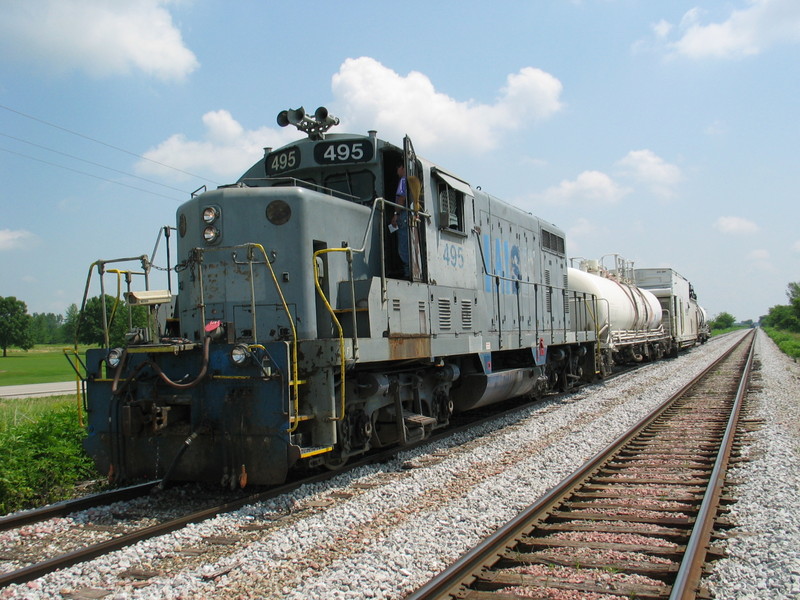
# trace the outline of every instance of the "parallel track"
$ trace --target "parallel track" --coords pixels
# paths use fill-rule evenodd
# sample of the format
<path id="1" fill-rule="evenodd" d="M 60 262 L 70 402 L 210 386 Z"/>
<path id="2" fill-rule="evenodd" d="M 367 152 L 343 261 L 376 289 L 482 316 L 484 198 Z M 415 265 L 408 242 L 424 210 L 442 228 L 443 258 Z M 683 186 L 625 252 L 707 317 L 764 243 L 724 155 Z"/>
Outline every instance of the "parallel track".
<path id="1" fill-rule="evenodd" d="M 174 531 L 192 523 L 200 522 L 225 512 L 236 510 L 246 505 L 270 499 L 290 492 L 303 485 L 327 480 L 347 471 L 368 464 L 391 460 L 399 451 L 406 451 L 444 438 L 479 425 L 522 410 L 538 401 L 510 400 L 505 410 L 498 411 L 496 405 L 488 412 L 474 411 L 470 418 L 448 429 L 438 432 L 431 437 L 403 447 L 386 449 L 351 463 L 338 471 L 329 471 L 236 499 L 138 530 L 122 534 L 106 541 L 60 555 L 52 557 L 16 570 L 0 574 L 0 587 L 28 582 L 54 571 L 86 561 L 144 540 Z M 155 488 L 156 481 L 91 496 L 0 518 L 0 531 L 8 530 L 55 517 L 66 516 L 73 512 L 145 495 Z M 623 374 L 616 373 L 609 378 Z"/>
<path id="2" fill-rule="evenodd" d="M 106 491 L 29 510 L 0 517 L 0 532 L 39 522 L 56 517 L 62 517 L 78 511 L 114 503 L 120 501 L 126 501 L 149 494 L 158 483 L 154 481 Z"/>
<path id="3" fill-rule="evenodd" d="M 538 401 L 511 401 L 506 409 L 498 412 L 474 411 L 471 417 L 452 427 L 438 432 L 426 439 L 401 447 L 394 447 L 373 453 L 366 457 L 349 463 L 339 470 L 327 471 L 249 495 L 141 529 L 123 534 L 103 542 L 47 559 L 16 570 L 0 574 L 0 587 L 28 582 L 57 570 L 83 562 L 145 540 L 177 530 L 191 523 L 197 523 L 251 504 L 287 494 L 304 485 L 325 481 L 346 472 L 371 464 L 389 461 L 400 452 L 435 442 L 479 425 L 522 410 Z M 156 486 L 154 481 L 145 484 L 45 507 L 16 515 L 0 518 L 0 531 L 42 521 L 59 516 L 65 516 L 75 511 L 108 504 L 120 500 L 128 500 L 146 494 Z"/>
<path id="4" fill-rule="evenodd" d="M 624 598 L 686 600 L 697 597 L 702 569 L 706 557 L 753 359 L 753 334 L 748 336 L 655 411 L 550 492 L 406 599 L 413 600 L 452 598 L 479 600 L 522 598 L 546 599 L 570 591 L 572 598 Z"/>

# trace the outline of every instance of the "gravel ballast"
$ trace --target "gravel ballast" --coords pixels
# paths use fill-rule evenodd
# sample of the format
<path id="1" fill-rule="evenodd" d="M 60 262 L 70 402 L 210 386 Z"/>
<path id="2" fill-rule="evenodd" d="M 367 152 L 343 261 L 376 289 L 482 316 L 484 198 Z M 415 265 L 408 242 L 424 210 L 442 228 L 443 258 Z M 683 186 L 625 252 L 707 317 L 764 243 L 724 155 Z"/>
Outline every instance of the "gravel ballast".
<path id="1" fill-rule="evenodd" d="M 360 469 L 323 484 L 308 485 L 289 496 L 245 508 L 19 586 L 0 591 L 0 598 L 31 598 L 90 597 L 82 594 L 108 592 L 107 599 L 189 598 L 323 598 L 328 599 L 403 598 L 594 455 L 680 387 L 729 346 L 736 334 L 715 339 L 672 360 L 656 363 L 564 398 L 553 398 L 464 434 L 402 454 L 389 463 Z M 721 598 L 796 598 L 800 593 L 800 510 L 798 506 L 798 395 L 800 370 L 759 331 L 762 388 L 756 395 L 759 413 L 767 424 L 753 435 L 752 460 L 737 467 L 733 477 L 743 483 L 734 489 L 739 502 L 732 508 L 731 519 L 738 524 L 728 545 L 731 557 L 719 562 L 709 583 Z M 129 568 L 159 573 L 142 581 L 123 576 Z M 211 545 L 210 540 L 229 539 L 231 543 Z"/>

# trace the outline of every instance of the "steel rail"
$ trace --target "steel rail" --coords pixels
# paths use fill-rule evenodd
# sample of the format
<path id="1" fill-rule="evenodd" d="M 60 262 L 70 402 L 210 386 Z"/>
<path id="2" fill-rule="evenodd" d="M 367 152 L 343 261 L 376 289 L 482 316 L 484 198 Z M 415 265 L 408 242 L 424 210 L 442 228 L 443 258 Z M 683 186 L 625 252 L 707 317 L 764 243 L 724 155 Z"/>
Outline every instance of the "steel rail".
<path id="1" fill-rule="evenodd" d="M 143 540 L 174 531 L 189 524 L 203 521 L 222 513 L 234 511 L 246 505 L 270 499 L 295 490 L 304 484 L 323 482 L 347 472 L 367 465 L 390 460 L 402 451 L 406 451 L 447 438 L 458 433 L 513 413 L 521 411 L 538 401 L 538 399 L 521 405 L 515 405 L 503 411 L 471 420 L 467 423 L 444 430 L 425 439 L 400 447 L 389 448 L 348 464 L 345 468 L 327 471 L 216 506 L 205 509 L 111 539 L 93 546 L 60 555 L 26 567 L 0 575 L 0 588 L 8 585 L 25 583 L 45 575 L 55 570 L 71 566 L 123 548 Z M 140 485 L 154 487 L 157 481 Z M 65 511 L 51 516 L 60 516 L 72 511 Z M 78 499 L 75 503 L 79 503 L 85 499 Z"/>
<path id="2" fill-rule="evenodd" d="M 694 600 L 698 594 L 706 554 L 726 476 L 731 452 L 735 438 L 744 399 L 746 395 L 755 354 L 755 342 L 753 338 L 745 366 L 737 390 L 732 410 L 710 478 L 710 482 L 697 515 L 695 525 L 686 548 L 685 554 L 671 591 L 670 600 Z"/>
<path id="3" fill-rule="evenodd" d="M 481 566 L 491 564 L 516 542 L 507 545 L 506 540 L 512 540 L 518 536 L 520 532 L 531 527 L 531 522 L 536 515 L 542 514 L 561 503 L 612 455 L 622 446 L 635 437 L 637 433 L 670 409 L 676 400 L 685 395 L 707 375 L 734 352 L 745 341 L 744 336 L 717 359 L 707 366 L 703 371 L 609 445 L 598 453 L 570 476 L 552 488 L 532 505 L 520 512 L 511 520 L 466 552 L 447 568 L 421 587 L 405 597 L 405 600 L 425 600 L 455 596 L 457 591 L 463 586 L 467 586 L 475 580 L 473 573 Z"/>
<path id="4" fill-rule="evenodd" d="M 98 493 L 71 500 L 67 500 L 42 507 L 0 517 L 0 532 L 57 517 L 65 516 L 71 513 L 90 508 L 107 505 L 119 501 L 125 501 L 146 495 L 153 489 L 158 481 L 144 483 Z"/>
<path id="5" fill-rule="evenodd" d="M 0 587 L 28 582 L 60 568 L 65 568 L 97 557 L 147 539 L 179 529 L 191 523 L 199 522 L 225 512 L 230 512 L 248 504 L 266 500 L 292 491 L 304 484 L 326 481 L 346 472 L 366 465 L 389 460 L 401 451 L 406 451 L 445 439 L 455 434 L 494 420 L 522 411 L 537 403 L 540 399 L 532 400 L 512 406 L 504 410 L 471 420 L 467 423 L 446 429 L 425 439 L 400 447 L 389 448 L 348 464 L 346 468 L 327 472 L 277 487 L 230 502 L 145 528 L 84 549 L 74 551 L 13 571 L 0 575 Z M 102 503 L 93 502 L 91 496 L 47 507 L 42 512 L 36 511 L 0 518 L 0 531 L 57 516 L 64 516 L 72 512 L 121 500 L 131 499 L 148 493 L 159 482 L 149 482 L 115 491 L 121 496 Z M 626 370 L 608 377 L 606 381 L 613 377 L 630 372 Z M 49 516 L 43 518 L 36 516 L 52 510 Z M 558 397 L 564 394 L 553 394 L 547 397 Z"/>

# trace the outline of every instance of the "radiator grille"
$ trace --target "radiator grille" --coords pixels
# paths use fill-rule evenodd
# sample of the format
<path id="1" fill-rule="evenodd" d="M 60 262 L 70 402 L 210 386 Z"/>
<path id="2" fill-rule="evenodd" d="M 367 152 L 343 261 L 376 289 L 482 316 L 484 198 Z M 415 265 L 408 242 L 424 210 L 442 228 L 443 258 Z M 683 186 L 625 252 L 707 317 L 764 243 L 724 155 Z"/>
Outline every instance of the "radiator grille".
<path id="1" fill-rule="evenodd" d="M 461 300 L 461 308 L 462 328 L 465 330 L 471 330 L 473 325 L 472 321 L 473 317 L 472 308 L 473 306 L 471 300 Z"/>
<path id="2" fill-rule="evenodd" d="M 451 304 L 449 298 L 438 298 L 439 318 L 439 326 L 440 330 L 452 330 L 452 315 Z"/>

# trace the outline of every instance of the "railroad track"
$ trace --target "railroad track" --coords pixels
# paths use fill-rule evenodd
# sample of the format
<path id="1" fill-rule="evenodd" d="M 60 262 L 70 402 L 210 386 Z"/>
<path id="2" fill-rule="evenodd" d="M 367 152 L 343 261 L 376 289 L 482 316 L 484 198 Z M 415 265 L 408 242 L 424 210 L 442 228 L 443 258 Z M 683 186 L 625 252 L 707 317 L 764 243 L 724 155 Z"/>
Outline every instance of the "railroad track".
<path id="1" fill-rule="evenodd" d="M 246 505 L 268 500 L 293 491 L 303 485 L 324 481 L 368 464 L 384 462 L 394 458 L 399 451 L 406 451 L 422 445 L 429 444 L 501 417 L 524 409 L 535 401 L 510 400 L 504 411 L 476 411 L 470 416 L 457 421 L 455 425 L 428 438 L 401 448 L 391 448 L 376 452 L 361 460 L 351 462 L 344 468 L 334 471 L 324 471 L 318 474 L 301 478 L 283 485 L 256 492 L 217 504 L 208 503 L 204 508 L 187 512 L 176 518 L 167 518 L 158 523 L 134 529 L 108 527 L 107 539 L 99 542 L 88 541 L 79 548 L 41 559 L 20 568 L 0 574 L 0 588 L 8 585 L 25 583 L 57 570 L 77 564 L 129 546 L 138 542 L 175 531 L 189 524 L 200 522 L 226 512 L 234 511 Z M 157 481 L 90 496 L 0 518 L 0 531 L 6 531 L 26 525 L 36 524 L 55 517 L 63 517 L 77 511 L 132 499 L 149 494 L 157 485 Z M 119 512 L 124 516 L 124 508 Z"/>
<path id="2" fill-rule="evenodd" d="M 56 503 L 42 507 L 0 517 L 0 531 L 5 531 L 57 517 L 62 517 L 86 509 L 111 504 L 115 502 L 131 500 L 148 494 L 154 489 L 158 482 L 153 481 L 106 491 Z"/>
<path id="3" fill-rule="evenodd" d="M 754 334 L 750 334 L 670 399 L 536 503 L 464 555 L 441 574 L 409 596 L 407 600 L 450 598 L 477 600 L 506 600 L 510 598 L 588 598 L 606 600 L 627 598 L 685 600 L 698 597 L 700 582 L 720 504 L 723 486 L 753 362 Z"/>
<path id="4" fill-rule="evenodd" d="M 51 544 L 41 540 L 37 546 L 51 548 L 49 556 L 39 556 L 35 550 L 0 550 L 0 559 L 10 560 L 15 569 L 0 574 L 0 587 L 28 582 L 54 571 L 89 560 L 142 541 L 177 530 L 191 523 L 197 523 L 225 512 L 236 510 L 246 505 L 271 499 L 291 492 L 301 485 L 329 479 L 347 471 L 371 463 L 384 462 L 393 458 L 399 450 L 408 450 L 431 443 L 482 424 L 525 409 L 539 400 L 508 400 L 503 410 L 497 410 L 504 405 L 494 405 L 490 411 L 475 411 L 456 420 L 452 427 L 414 444 L 401 448 L 390 448 L 353 463 L 338 471 L 326 471 L 319 475 L 292 482 L 285 485 L 217 503 L 207 501 L 201 510 L 190 510 L 178 517 L 160 517 L 157 508 L 148 513 L 147 525 L 137 525 L 136 515 L 128 515 L 124 504 L 116 511 L 113 519 L 96 524 L 70 526 L 67 533 L 69 545 L 59 552 L 60 542 Z M 0 532 L 42 522 L 55 517 L 65 517 L 78 511 L 148 495 L 157 485 L 156 481 L 91 496 L 0 518 Z M 80 529 L 86 529 L 89 535 L 81 536 Z M 104 536 L 104 541 L 96 541 L 97 536 Z M 134 508 L 133 513 L 141 513 L 141 509 Z M 612 378 L 623 373 L 615 373 Z M 19 542 L 25 546 L 24 539 Z"/>

